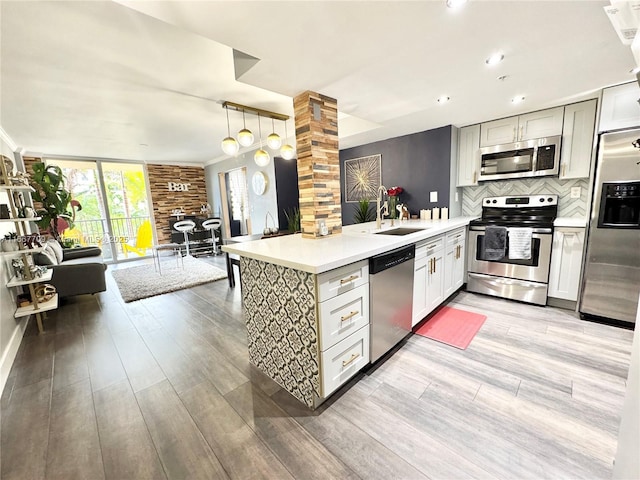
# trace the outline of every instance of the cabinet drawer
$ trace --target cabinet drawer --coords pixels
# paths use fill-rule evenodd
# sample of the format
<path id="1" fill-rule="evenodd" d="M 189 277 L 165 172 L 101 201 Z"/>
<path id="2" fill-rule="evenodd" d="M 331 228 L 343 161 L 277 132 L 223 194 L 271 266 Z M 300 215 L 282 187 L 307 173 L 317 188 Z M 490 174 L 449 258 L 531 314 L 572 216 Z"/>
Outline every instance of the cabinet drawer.
<path id="1" fill-rule="evenodd" d="M 322 374 L 322 394 L 325 398 L 343 384 L 369 362 L 369 325 L 367 325 L 322 353 L 322 364 L 321 368 Z"/>
<path id="2" fill-rule="evenodd" d="M 443 248 L 444 244 L 444 237 L 441 235 L 439 236 L 422 241 L 416 244 L 416 254 L 415 258 L 418 259 L 431 255 L 435 252 Z"/>
<path id="3" fill-rule="evenodd" d="M 369 285 L 368 283 L 319 304 L 320 348 L 323 351 L 339 342 L 369 323 Z"/>
<path id="4" fill-rule="evenodd" d="M 368 282 L 368 274 L 369 264 L 367 259 L 362 261 L 347 265 L 318 275 L 318 302 L 322 302 L 343 293 L 350 291 Z"/>
<path id="5" fill-rule="evenodd" d="M 466 230 L 464 227 L 450 232 L 447 232 L 446 237 L 446 243 L 447 247 L 461 243 L 465 242 L 466 234 Z"/>

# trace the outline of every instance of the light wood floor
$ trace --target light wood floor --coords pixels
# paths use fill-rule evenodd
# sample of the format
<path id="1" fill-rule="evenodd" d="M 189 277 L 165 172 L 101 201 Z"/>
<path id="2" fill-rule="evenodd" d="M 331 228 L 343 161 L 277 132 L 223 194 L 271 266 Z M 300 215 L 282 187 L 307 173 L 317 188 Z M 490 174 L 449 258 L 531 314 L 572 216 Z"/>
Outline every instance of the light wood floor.
<path id="1" fill-rule="evenodd" d="M 597 478 L 610 479 L 632 340 L 631 331 L 582 321 L 569 311 L 533 306 L 461 292 L 450 304 L 488 316 L 487 321 L 465 352 L 418 336 L 412 336 L 390 358 L 359 376 L 320 409 L 312 413 L 248 364 L 239 288 L 229 289 L 226 280 L 124 305 L 111 278 L 107 293 L 72 299 L 50 314 L 45 335 L 37 335 L 35 326 L 30 324 L 2 398 L 1 479 L 212 479 L 216 478 L 319 479 Z M 221 256 L 208 260 L 223 267 Z"/>

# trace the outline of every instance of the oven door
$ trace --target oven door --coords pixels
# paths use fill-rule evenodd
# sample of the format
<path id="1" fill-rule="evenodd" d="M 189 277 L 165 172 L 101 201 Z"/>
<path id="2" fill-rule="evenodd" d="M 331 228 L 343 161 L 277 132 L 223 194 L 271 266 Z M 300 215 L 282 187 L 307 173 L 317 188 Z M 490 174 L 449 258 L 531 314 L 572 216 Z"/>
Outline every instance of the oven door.
<path id="1" fill-rule="evenodd" d="M 531 241 L 532 253 L 530 259 L 508 259 L 508 240 L 504 257 L 498 260 L 487 260 L 484 255 L 484 236 L 485 227 L 479 226 L 472 226 L 469 230 L 469 243 L 468 272 L 486 274 L 496 276 L 544 283 L 548 283 L 552 242 L 552 228 L 534 228 Z"/>

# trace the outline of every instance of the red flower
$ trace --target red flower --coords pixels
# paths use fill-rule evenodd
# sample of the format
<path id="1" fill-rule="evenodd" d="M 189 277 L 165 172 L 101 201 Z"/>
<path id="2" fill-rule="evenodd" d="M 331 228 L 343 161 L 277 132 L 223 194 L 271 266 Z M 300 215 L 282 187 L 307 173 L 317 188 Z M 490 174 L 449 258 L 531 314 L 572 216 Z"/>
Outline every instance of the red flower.
<path id="1" fill-rule="evenodd" d="M 390 196 L 397 196 L 401 194 L 404 190 L 403 188 L 398 186 L 395 186 L 387 190 L 387 194 Z"/>

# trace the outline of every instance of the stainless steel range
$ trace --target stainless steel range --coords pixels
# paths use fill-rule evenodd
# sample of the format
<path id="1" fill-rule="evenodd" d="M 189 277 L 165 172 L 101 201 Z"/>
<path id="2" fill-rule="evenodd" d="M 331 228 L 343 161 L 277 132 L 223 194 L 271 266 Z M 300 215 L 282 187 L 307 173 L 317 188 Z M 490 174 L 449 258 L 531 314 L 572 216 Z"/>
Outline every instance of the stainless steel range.
<path id="1" fill-rule="evenodd" d="M 482 218 L 471 222 L 469 228 L 468 271 L 467 291 L 469 291 L 542 305 L 546 304 L 553 232 L 553 223 L 557 215 L 558 196 L 553 194 L 542 195 L 491 197 L 483 199 Z"/>

